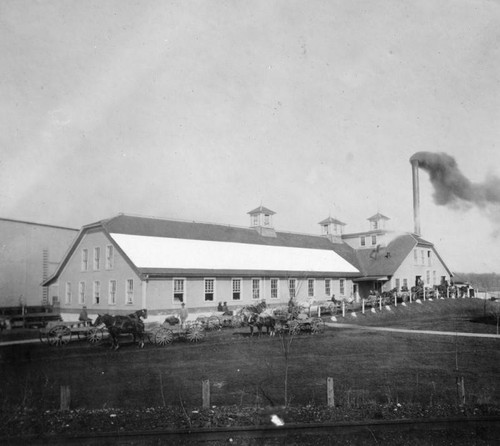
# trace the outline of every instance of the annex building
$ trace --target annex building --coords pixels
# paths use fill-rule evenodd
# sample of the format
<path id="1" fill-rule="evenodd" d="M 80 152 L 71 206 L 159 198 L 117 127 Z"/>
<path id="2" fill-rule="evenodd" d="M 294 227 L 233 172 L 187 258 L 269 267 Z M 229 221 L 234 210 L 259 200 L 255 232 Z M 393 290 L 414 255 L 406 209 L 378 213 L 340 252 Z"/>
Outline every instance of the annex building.
<path id="1" fill-rule="evenodd" d="M 24 305 L 48 305 L 57 304 L 58 294 L 57 285 L 53 286 L 49 294 L 49 287 L 42 287 L 41 283 L 53 274 L 74 239 L 78 233 L 77 229 L 2 218 L 0 218 L 0 307 L 8 307 Z"/>
<path id="2" fill-rule="evenodd" d="M 144 307 L 151 314 L 175 313 L 184 302 L 192 311 L 213 311 L 219 302 L 227 302 L 229 308 L 252 304 L 265 299 L 268 305 L 284 305 L 292 298 L 298 301 L 312 299 L 325 300 L 333 297 L 358 300 L 374 288 L 381 290 L 413 283 L 417 276 L 429 279 L 429 287 L 444 276 L 449 279 L 451 275 L 432 245 L 419 237 L 409 234 L 395 235 L 378 227 L 363 234 L 343 234 L 344 223 L 330 217 L 320 222 L 321 232 L 318 236 L 277 231 L 273 225 L 273 211 L 261 206 L 249 212 L 250 226 L 243 227 L 132 216 L 123 214 L 82 227 L 54 274 L 43 283 L 46 288 L 58 287 L 62 313 L 78 313 L 84 304 L 90 312 L 130 313 Z M 376 215 L 377 227 L 382 223 Z"/>

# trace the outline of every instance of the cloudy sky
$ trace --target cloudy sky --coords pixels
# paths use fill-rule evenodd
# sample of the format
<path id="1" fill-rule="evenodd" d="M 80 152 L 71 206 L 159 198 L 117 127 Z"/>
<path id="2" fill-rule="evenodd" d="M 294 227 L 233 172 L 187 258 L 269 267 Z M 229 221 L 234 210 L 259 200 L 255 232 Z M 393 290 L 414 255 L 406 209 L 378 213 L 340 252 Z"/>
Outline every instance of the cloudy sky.
<path id="1" fill-rule="evenodd" d="M 0 8 L 0 217 L 76 227 L 123 213 L 248 226 L 248 211 L 261 204 L 275 211 L 275 228 L 294 232 L 319 233 L 318 222 L 330 215 L 345 222 L 347 233 L 367 229 L 367 219 L 378 211 L 389 217 L 392 229 L 413 231 L 413 217 L 410 156 L 419 151 L 442 152 L 453 157 L 462 173 L 475 184 L 500 177 L 500 1 L 379 0 L 320 0 L 86 1 L 2 0 Z M 448 205 L 436 205 L 428 173 L 420 170 L 422 235 L 434 244 L 454 272 L 500 272 L 500 216 L 497 202 L 479 206 L 456 201 Z"/>

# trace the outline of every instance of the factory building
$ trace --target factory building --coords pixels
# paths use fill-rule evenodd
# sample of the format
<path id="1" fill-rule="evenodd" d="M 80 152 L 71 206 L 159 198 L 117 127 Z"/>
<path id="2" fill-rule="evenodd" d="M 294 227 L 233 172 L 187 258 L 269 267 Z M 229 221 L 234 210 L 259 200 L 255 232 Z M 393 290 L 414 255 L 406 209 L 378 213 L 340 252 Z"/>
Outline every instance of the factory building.
<path id="1" fill-rule="evenodd" d="M 78 232 L 77 229 L 2 218 L 0 218 L 0 307 L 9 307 L 26 305 L 30 306 L 51 305 L 57 303 L 59 294 L 57 286 L 53 286 L 49 292 L 48 287 L 41 287 L 41 283 L 53 274 Z"/>

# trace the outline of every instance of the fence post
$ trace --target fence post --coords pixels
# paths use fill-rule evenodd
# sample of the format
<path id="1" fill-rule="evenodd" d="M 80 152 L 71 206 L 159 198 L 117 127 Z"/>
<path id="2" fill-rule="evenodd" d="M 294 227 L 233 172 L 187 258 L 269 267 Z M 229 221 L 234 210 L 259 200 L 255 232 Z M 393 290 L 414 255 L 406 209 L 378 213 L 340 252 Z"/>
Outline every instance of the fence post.
<path id="1" fill-rule="evenodd" d="M 342 301 L 342 316 L 345 317 L 345 301 Z"/>
<path id="2" fill-rule="evenodd" d="M 327 380 L 327 403 L 328 407 L 335 407 L 334 392 L 334 382 L 332 377 L 328 377 Z"/>
<path id="3" fill-rule="evenodd" d="M 380 295 L 379 302 L 379 310 L 382 311 L 382 298 Z"/>
<path id="4" fill-rule="evenodd" d="M 69 410 L 70 408 L 71 397 L 70 386 L 66 385 L 62 386 L 60 386 L 60 410 L 63 411 Z"/>
<path id="5" fill-rule="evenodd" d="M 209 408 L 210 406 L 210 384 L 208 379 L 202 381 L 202 407 L 205 408 Z"/>
<path id="6" fill-rule="evenodd" d="M 362 314 L 365 314 L 365 300 L 363 297 L 362 302 Z"/>
<path id="7" fill-rule="evenodd" d="M 457 389 L 459 403 L 460 407 L 465 405 L 465 392 L 464 377 L 459 375 L 456 379 Z"/>

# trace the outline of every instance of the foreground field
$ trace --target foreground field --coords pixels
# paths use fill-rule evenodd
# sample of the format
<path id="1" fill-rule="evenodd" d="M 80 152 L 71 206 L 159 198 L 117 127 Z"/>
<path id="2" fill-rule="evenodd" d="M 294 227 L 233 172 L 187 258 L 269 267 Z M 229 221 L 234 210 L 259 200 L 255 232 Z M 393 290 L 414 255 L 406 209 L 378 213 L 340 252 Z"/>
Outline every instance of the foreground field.
<path id="1" fill-rule="evenodd" d="M 186 427 L 269 423 L 269 413 L 278 413 L 290 420 L 305 422 L 445 416 L 458 414 L 475 415 L 498 413 L 500 358 L 499 339 L 490 339 L 368 332 L 360 330 L 328 329 L 321 335 L 302 334 L 291 339 L 287 388 L 290 406 L 284 409 L 285 363 L 281 337 L 249 337 L 246 328 L 209 332 L 205 341 L 198 344 L 178 342 L 166 347 L 148 345 L 143 351 L 130 343 L 117 352 L 109 350 L 107 345 L 91 346 L 83 342 L 56 349 L 37 344 L 3 347 L 0 351 L 2 378 L 0 383 L 3 429 L 11 432 L 19 427 L 20 418 L 16 414 L 24 413 L 25 430 L 43 431 L 72 429 L 118 429 L 166 427 Z M 450 329 L 450 321 L 460 321 L 461 330 L 477 329 L 481 322 L 469 322 L 482 315 L 473 300 L 454 301 L 445 301 L 447 318 L 430 303 L 409 313 L 366 316 L 365 323 L 394 325 L 405 324 L 404 318 L 411 318 L 413 328 L 429 328 L 428 320 L 432 319 L 432 330 Z M 58 412 L 61 385 L 70 387 L 72 412 L 65 415 Z M 202 399 L 202 381 L 209 379 L 211 390 L 211 409 L 200 410 Z M 326 408 L 326 380 L 333 377 L 335 408 Z M 459 406 L 456 382 L 457 376 L 464 377 L 466 406 Z"/>

